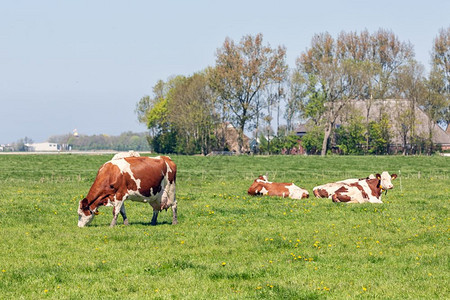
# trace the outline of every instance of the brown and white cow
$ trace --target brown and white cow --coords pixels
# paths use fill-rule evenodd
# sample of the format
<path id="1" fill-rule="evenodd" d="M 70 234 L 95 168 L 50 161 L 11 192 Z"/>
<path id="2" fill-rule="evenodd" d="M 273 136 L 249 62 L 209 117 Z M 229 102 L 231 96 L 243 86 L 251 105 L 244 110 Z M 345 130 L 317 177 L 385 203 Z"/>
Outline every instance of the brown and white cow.
<path id="1" fill-rule="evenodd" d="M 382 191 L 386 191 L 393 188 L 392 180 L 398 177 L 396 174 L 389 175 L 385 170 L 382 174 L 370 175 L 369 177 L 362 179 L 350 179 L 318 186 L 313 188 L 314 195 L 318 198 L 328 198 L 335 202 L 360 203 L 368 202 L 371 203 L 382 203 L 381 198 Z"/>
<path id="2" fill-rule="evenodd" d="M 248 191 L 248 195 L 263 195 L 283 197 L 283 198 L 288 197 L 294 199 L 300 199 L 309 197 L 308 191 L 297 186 L 293 183 L 283 183 L 269 182 L 266 176 L 260 175 L 253 183 L 250 187 Z"/>
<path id="3" fill-rule="evenodd" d="M 177 224 L 177 205 L 175 193 L 176 173 L 176 165 L 168 156 L 148 157 L 139 157 L 139 155 L 133 154 L 126 155 L 120 154 L 104 164 L 98 171 L 96 178 L 87 195 L 84 199 L 79 202 L 78 215 L 79 215 L 78 226 L 83 227 L 92 221 L 100 206 L 113 206 L 113 218 L 110 226 L 112 227 L 116 224 L 119 213 L 122 215 L 125 225 L 129 225 L 125 210 L 124 201 L 128 199 L 136 201 L 149 203 L 153 209 L 152 225 L 156 225 L 158 215 L 159 211 L 172 207 L 173 215 L 172 224 Z"/>

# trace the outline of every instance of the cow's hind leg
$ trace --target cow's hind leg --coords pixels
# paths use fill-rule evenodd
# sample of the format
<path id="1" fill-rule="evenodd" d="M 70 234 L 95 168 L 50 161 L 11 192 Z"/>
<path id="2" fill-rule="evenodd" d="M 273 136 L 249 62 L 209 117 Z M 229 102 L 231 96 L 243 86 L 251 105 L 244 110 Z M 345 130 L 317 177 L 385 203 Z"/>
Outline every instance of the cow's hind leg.
<path id="1" fill-rule="evenodd" d="M 351 201 L 351 197 L 350 197 L 346 195 L 344 195 L 340 193 L 336 192 L 336 193 L 332 195 L 332 201 L 335 202 L 349 202 Z"/>
<path id="2" fill-rule="evenodd" d="M 122 205 L 120 211 L 120 213 L 123 219 L 123 224 L 125 225 L 129 225 L 129 223 L 127 218 L 125 209 L 125 205 Z"/>
<path id="3" fill-rule="evenodd" d="M 176 201 L 172 206 L 173 218 L 172 225 L 178 224 L 177 217 L 177 206 Z"/>
<path id="4" fill-rule="evenodd" d="M 153 214 L 151 222 L 151 225 L 155 226 L 157 223 L 157 219 L 159 211 L 157 210 L 153 210 Z"/>

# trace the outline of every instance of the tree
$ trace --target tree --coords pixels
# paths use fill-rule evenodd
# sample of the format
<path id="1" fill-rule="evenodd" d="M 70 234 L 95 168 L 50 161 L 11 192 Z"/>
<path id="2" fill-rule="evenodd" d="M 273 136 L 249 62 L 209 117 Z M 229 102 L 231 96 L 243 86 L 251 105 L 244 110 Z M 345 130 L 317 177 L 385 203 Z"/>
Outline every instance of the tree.
<path id="1" fill-rule="evenodd" d="M 313 36 L 311 48 L 301 54 L 297 61 L 297 72 L 301 75 L 297 76 L 307 88 L 303 88 L 305 107 L 310 101 L 314 101 L 322 97 L 324 104 L 319 117 L 324 129 L 324 133 L 321 152 L 322 156 L 326 154 L 328 146 L 329 139 L 335 127 L 337 119 L 350 100 L 355 98 L 358 93 L 358 89 L 361 85 L 357 83 L 362 77 L 362 70 L 358 67 L 359 62 L 340 55 L 337 51 L 335 40 L 328 33 L 324 33 Z"/>
<path id="2" fill-rule="evenodd" d="M 151 145 L 160 150 L 153 149 L 157 152 L 162 149 L 163 153 L 169 153 L 174 152 L 175 148 L 173 139 L 177 134 L 170 132 L 173 130 L 169 118 L 169 104 L 168 96 L 171 90 L 180 82 L 184 80 L 184 76 L 176 76 L 171 78 L 166 82 L 159 80 L 153 88 L 154 97 L 145 96 L 137 103 L 135 111 L 138 116 L 138 121 L 145 122 L 151 133 L 150 140 Z M 160 144 L 161 143 L 169 143 L 165 146 Z"/>
<path id="3" fill-rule="evenodd" d="M 199 72 L 180 81 L 174 86 L 169 94 L 169 101 L 170 105 L 168 111 L 169 120 L 178 133 L 184 139 L 178 139 L 182 143 L 177 146 L 181 149 L 177 152 L 193 154 L 199 151 L 203 154 L 207 154 L 211 150 L 212 144 L 212 134 L 217 117 L 214 107 L 215 103 L 214 95 L 209 85 L 209 80 L 207 72 Z"/>
<path id="4" fill-rule="evenodd" d="M 365 127 L 363 123 L 363 117 L 357 112 L 352 112 L 344 123 L 346 125 L 341 125 L 336 131 L 336 144 L 343 153 L 344 154 L 362 154 L 363 150 L 361 146 L 365 141 L 365 137 L 364 135 L 365 131 Z"/>
<path id="5" fill-rule="evenodd" d="M 227 37 L 222 47 L 217 50 L 216 57 L 216 65 L 211 79 L 211 83 L 218 95 L 218 101 L 230 111 L 230 120 L 239 132 L 239 136 L 238 141 L 240 150 L 243 146 L 243 134 L 249 123 L 251 123 L 259 109 L 256 105 L 259 93 L 269 85 L 279 82 L 284 78 L 287 68 L 285 61 L 286 49 L 280 46 L 276 49 L 272 49 L 270 45 L 264 46 L 262 33 L 255 36 L 247 35 L 242 38 L 239 44 L 235 44 L 230 38 Z"/>
<path id="6" fill-rule="evenodd" d="M 409 137 L 410 143 L 414 148 L 414 143 L 418 138 L 416 130 L 416 116 L 415 112 L 417 107 L 421 104 L 426 97 L 426 92 L 425 79 L 423 74 L 424 72 L 424 67 L 414 60 L 410 60 L 406 65 L 400 66 L 396 78 L 396 84 L 400 97 L 409 100 L 410 107 L 398 120 L 406 120 L 401 124 L 402 130 L 402 136 L 405 132 L 409 132 Z M 417 150 L 411 147 L 410 151 L 414 152 Z M 403 136 L 404 144 L 407 138 Z M 430 135 L 433 133 L 430 130 Z M 431 141 L 431 135 L 429 140 Z M 404 149 L 403 153 L 405 153 Z"/>
<path id="7" fill-rule="evenodd" d="M 325 156 L 330 137 L 334 130 L 339 116 L 352 99 L 367 99 L 366 112 L 366 132 L 369 132 L 369 117 L 373 99 L 382 99 L 395 95 L 396 90 L 393 84 L 398 73 L 398 69 L 413 58 L 414 54 L 412 47 L 409 43 L 403 43 L 390 31 L 381 29 L 371 35 L 366 29 L 359 34 L 355 32 L 346 33 L 341 31 L 336 40 L 327 33 L 318 34 L 313 37 L 310 48 L 300 55 L 297 61 L 297 74 L 292 77 L 298 84 L 293 86 L 298 92 L 296 96 L 302 98 L 300 107 L 304 109 L 304 117 L 313 118 L 316 126 L 322 127 L 324 131 L 321 154 Z M 308 106 L 315 108 L 318 100 L 323 101 L 323 110 L 310 110 Z M 369 137 L 366 135 L 366 146 L 369 142 Z M 296 101 L 290 98 L 291 103 Z"/>
<path id="8" fill-rule="evenodd" d="M 389 121 L 389 117 L 387 113 L 382 113 L 378 121 L 371 121 L 369 124 L 369 130 L 368 134 L 369 138 L 369 147 L 368 152 L 372 154 L 389 154 L 389 147 L 391 140 L 391 125 Z"/>
<path id="9" fill-rule="evenodd" d="M 440 103 L 441 108 L 438 109 L 438 119 L 443 123 L 445 123 L 448 127 L 450 123 L 450 27 L 440 30 L 438 35 L 434 41 L 431 56 L 432 60 L 431 62 L 432 66 L 428 83 L 429 88 L 433 94 L 433 98 Z"/>

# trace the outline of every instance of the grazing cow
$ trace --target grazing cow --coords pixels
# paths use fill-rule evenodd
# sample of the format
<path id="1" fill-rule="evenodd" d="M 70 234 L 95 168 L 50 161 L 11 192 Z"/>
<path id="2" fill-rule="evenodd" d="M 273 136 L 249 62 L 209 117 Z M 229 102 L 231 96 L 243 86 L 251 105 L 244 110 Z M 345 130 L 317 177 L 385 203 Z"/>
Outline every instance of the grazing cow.
<path id="1" fill-rule="evenodd" d="M 320 186 L 314 187 L 313 191 L 315 196 L 318 198 L 328 198 L 335 202 L 360 203 L 368 202 L 373 203 L 382 203 L 381 198 L 382 190 L 386 191 L 393 188 L 392 180 L 398 177 L 396 174 L 389 175 L 385 170 L 382 174 L 371 175 L 364 179 L 350 179 L 338 182 L 325 184 Z"/>
<path id="2" fill-rule="evenodd" d="M 249 195 L 264 195 L 284 197 L 288 197 L 294 199 L 300 199 L 309 197 L 308 191 L 297 186 L 293 183 L 282 183 L 270 182 L 267 180 L 267 176 L 262 176 L 260 175 L 253 183 L 249 189 L 248 192 Z"/>
<path id="3" fill-rule="evenodd" d="M 78 215 L 79 215 L 78 226 L 83 227 L 91 222 L 98 210 L 98 206 L 113 206 L 113 218 L 110 226 L 112 227 L 116 224 L 119 213 L 122 215 L 125 225 L 128 225 L 128 221 L 123 203 L 127 199 L 134 201 L 147 202 L 152 206 L 153 210 L 152 225 L 156 225 L 158 213 L 162 210 L 172 207 L 173 215 L 172 224 L 177 224 L 177 204 L 175 195 L 176 167 L 175 163 L 167 156 L 149 157 L 139 157 L 139 154 L 134 152 L 126 157 L 122 154 L 105 163 L 98 171 L 96 178 L 87 195 L 84 199 L 79 202 Z"/>

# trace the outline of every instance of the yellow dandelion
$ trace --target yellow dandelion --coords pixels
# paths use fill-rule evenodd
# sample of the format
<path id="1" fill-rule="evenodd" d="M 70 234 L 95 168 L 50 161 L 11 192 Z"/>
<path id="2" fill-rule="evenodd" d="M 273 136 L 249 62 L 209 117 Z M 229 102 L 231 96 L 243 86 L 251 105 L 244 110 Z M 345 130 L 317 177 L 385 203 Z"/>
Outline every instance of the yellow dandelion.
<path id="1" fill-rule="evenodd" d="M 44 293 L 48 293 L 48 290 L 46 289 L 45 288 Z"/>
<path id="2" fill-rule="evenodd" d="M 366 287 L 362 287 L 363 292 L 364 291 L 367 291 L 367 288 Z"/>
<path id="3" fill-rule="evenodd" d="M 223 267 L 226 266 L 226 262 L 222 262 L 222 265 Z"/>

